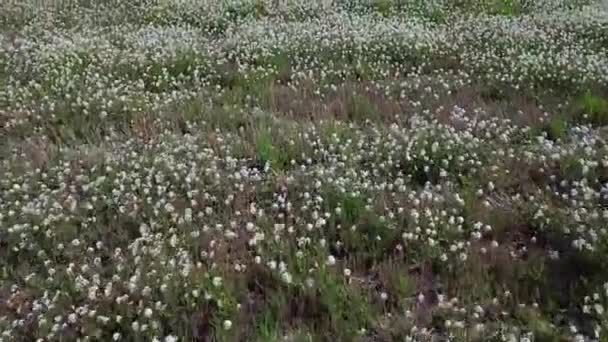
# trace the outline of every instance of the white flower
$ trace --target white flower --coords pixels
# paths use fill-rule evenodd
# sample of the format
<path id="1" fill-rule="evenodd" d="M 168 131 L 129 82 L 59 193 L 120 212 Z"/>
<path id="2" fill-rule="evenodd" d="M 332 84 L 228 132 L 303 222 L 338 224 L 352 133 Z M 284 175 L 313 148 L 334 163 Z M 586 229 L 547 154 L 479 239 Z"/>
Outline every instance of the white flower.
<path id="1" fill-rule="evenodd" d="M 175 211 L 175 207 L 170 203 L 168 203 L 164 206 L 164 210 L 169 213 L 173 213 Z"/>
<path id="2" fill-rule="evenodd" d="M 420 293 L 418 296 L 418 301 L 419 303 L 423 303 L 425 299 L 425 297 L 423 293 Z"/>
<path id="3" fill-rule="evenodd" d="M 132 322 L 131 326 L 132 330 L 136 332 L 139 331 L 140 327 L 139 322 L 137 321 L 133 321 L 135 322 Z"/>
<path id="4" fill-rule="evenodd" d="M 105 324 L 110 321 L 110 317 L 104 316 L 97 316 L 97 320 L 103 324 Z"/>
<path id="5" fill-rule="evenodd" d="M 212 284 L 216 287 L 218 287 L 222 285 L 222 278 L 217 276 L 212 279 Z"/>
<path id="6" fill-rule="evenodd" d="M 88 299 L 92 301 L 96 299 L 97 295 L 97 290 L 98 290 L 97 286 L 93 286 L 88 289 Z"/>
<path id="7" fill-rule="evenodd" d="M 191 223 L 192 221 L 192 209 L 190 208 L 186 208 L 184 214 L 184 219 L 187 223 Z"/>
<path id="8" fill-rule="evenodd" d="M 331 266 L 335 265 L 336 261 L 335 257 L 333 255 L 329 255 L 326 262 L 327 265 Z"/>
<path id="9" fill-rule="evenodd" d="M 232 326 L 232 322 L 230 320 L 226 320 L 223 322 L 223 326 L 224 330 L 230 330 Z"/>
<path id="10" fill-rule="evenodd" d="M 164 342 L 177 342 L 178 340 L 178 338 L 172 335 L 169 335 L 164 338 Z"/>
<path id="11" fill-rule="evenodd" d="M 604 309 L 602 305 L 600 304 L 594 304 L 594 308 L 597 313 L 597 314 L 602 315 L 604 313 Z"/>
<path id="12" fill-rule="evenodd" d="M 72 313 L 68 315 L 68 322 L 72 324 L 76 323 L 77 319 L 77 315 L 74 313 Z"/>
<path id="13" fill-rule="evenodd" d="M 290 284 L 292 281 L 292 277 L 288 272 L 285 272 L 281 273 L 281 278 L 285 283 Z"/>
<path id="14" fill-rule="evenodd" d="M 170 243 L 171 247 L 176 247 L 178 242 L 178 238 L 177 235 L 173 234 L 170 239 Z"/>

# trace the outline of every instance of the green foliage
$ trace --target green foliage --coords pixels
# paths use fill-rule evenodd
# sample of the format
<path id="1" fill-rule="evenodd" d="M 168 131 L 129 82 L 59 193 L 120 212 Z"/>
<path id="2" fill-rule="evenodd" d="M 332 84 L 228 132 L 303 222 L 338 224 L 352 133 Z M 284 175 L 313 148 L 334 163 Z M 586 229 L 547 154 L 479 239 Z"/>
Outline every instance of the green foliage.
<path id="1" fill-rule="evenodd" d="M 255 146 L 258 158 L 263 162 L 275 163 L 279 160 L 279 155 L 278 148 L 273 145 L 273 141 L 271 133 L 269 129 L 262 129 L 258 134 Z"/>
<path id="2" fill-rule="evenodd" d="M 516 0 L 498 0 L 498 1 L 493 10 L 498 14 L 505 16 L 515 16 L 520 15 L 523 9 L 520 3 L 520 1 Z"/>
<path id="3" fill-rule="evenodd" d="M 262 164 L 269 163 L 270 167 L 277 171 L 283 171 L 290 168 L 293 160 L 295 161 L 299 159 L 306 148 L 299 143 L 299 140 L 291 136 L 292 128 L 288 126 L 272 125 L 263 122 L 257 123 L 257 127 L 253 129 L 255 136 L 255 145 L 256 157 Z"/>
<path id="4" fill-rule="evenodd" d="M 592 124 L 596 126 L 602 126 L 608 124 L 608 100 L 607 98 L 595 95 L 592 92 L 588 91 L 579 99 L 579 107 L 583 110 L 585 115 L 587 115 L 587 120 Z"/>
<path id="5" fill-rule="evenodd" d="M 433 10 L 429 12 L 426 16 L 431 22 L 438 24 L 445 24 L 447 21 L 447 15 L 445 11 L 441 9 L 433 9 Z"/>
<path id="6" fill-rule="evenodd" d="M 242 75 L 231 70 L 228 70 L 219 81 L 221 85 L 226 88 L 220 98 L 220 103 L 235 105 L 241 107 L 252 108 L 256 107 L 269 108 L 271 103 L 271 89 L 274 83 L 274 78 L 262 73 L 253 73 L 246 75 Z"/>
<path id="7" fill-rule="evenodd" d="M 416 283 L 414 278 L 407 274 L 403 274 L 403 272 L 399 270 L 394 271 L 389 274 L 389 281 L 390 285 L 398 298 L 410 298 L 416 294 Z"/>
<path id="8" fill-rule="evenodd" d="M 255 16 L 259 18 L 262 17 L 266 16 L 269 14 L 266 3 L 265 4 L 264 0 L 256 0 L 254 4 L 254 10 Z"/>
<path id="9" fill-rule="evenodd" d="M 341 201 L 342 213 L 341 218 L 347 223 L 353 223 L 357 221 L 362 215 L 365 211 L 365 203 L 363 199 L 359 197 L 348 196 L 344 196 Z"/>
<path id="10" fill-rule="evenodd" d="M 557 115 L 551 119 L 546 128 L 546 131 L 548 135 L 548 138 L 555 141 L 559 140 L 563 141 L 567 138 L 567 134 L 568 124 L 564 116 L 562 115 Z"/>
<path id="11" fill-rule="evenodd" d="M 366 328 L 370 323 L 372 318 L 373 310 L 369 303 L 368 299 L 352 287 L 345 285 L 344 281 L 337 276 L 330 270 L 321 271 L 317 278 L 318 286 L 318 297 L 323 306 L 327 309 L 328 313 L 326 318 L 329 322 L 329 331 L 324 332 L 324 334 L 338 340 L 352 340 L 359 332 L 361 328 Z"/>
<path id="12" fill-rule="evenodd" d="M 280 80 L 284 80 L 290 77 L 291 71 L 291 60 L 292 56 L 290 56 L 286 53 L 275 53 L 267 60 L 265 64 L 271 68 L 276 72 L 276 79 Z"/>
<path id="13" fill-rule="evenodd" d="M 366 204 L 364 197 L 341 193 L 333 189 L 329 189 L 323 194 L 329 211 L 335 208 L 340 208 L 341 212 L 335 215 L 335 221 L 333 221 L 329 235 L 331 244 L 340 240 L 347 255 L 357 255 L 355 262 L 370 265 L 380 262 L 388 256 L 394 248 L 395 242 L 398 238 L 399 231 L 390 227 L 378 216 L 366 208 Z M 343 228 L 337 230 L 337 224 Z"/>
<path id="14" fill-rule="evenodd" d="M 449 6 L 460 11 L 471 13 L 472 12 L 483 13 L 493 15 L 499 15 L 512 17 L 524 14 L 528 9 L 528 4 L 527 0 L 456 0 Z"/>
<path id="15" fill-rule="evenodd" d="M 257 336 L 256 341 L 263 342 L 278 341 L 281 337 L 281 323 L 282 319 L 281 314 L 281 310 L 284 310 L 285 300 L 282 293 L 276 293 L 269 300 L 270 302 L 264 312 L 261 313 L 256 321 L 257 327 Z"/>
<path id="16" fill-rule="evenodd" d="M 383 16 L 387 17 L 391 15 L 393 5 L 393 1 L 391 0 L 375 0 L 373 3 L 374 10 Z"/>
<path id="17" fill-rule="evenodd" d="M 346 104 L 346 108 L 348 119 L 353 121 L 360 122 L 364 122 L 368 120 L 374 121 L 378 119 L 380 115 L 377 109 L 374 105 L 366 96 L 358 94 L 354 94 L 349 96 Z"/>
<path id="18" fill-rule="evenodd" d="M 565 158 L 560 162 L 560 174 L 562 179 L 569 180 L 573 180 L 580 179 L 582 175 L 582 166 L 579 161 L 579 159 L 575 156 L 569 156 Z"/>
<path id="19" fill-rule="evenodd" d="M 534 336 L 534 341 L 545 342 L 553 342 L 564 341 L 560 336 L 559 332 L 552 323 L 545 318 L 539 311 L 532 308 L 527 307 L 519 310 L 517 317 L 530 328 Z"/>

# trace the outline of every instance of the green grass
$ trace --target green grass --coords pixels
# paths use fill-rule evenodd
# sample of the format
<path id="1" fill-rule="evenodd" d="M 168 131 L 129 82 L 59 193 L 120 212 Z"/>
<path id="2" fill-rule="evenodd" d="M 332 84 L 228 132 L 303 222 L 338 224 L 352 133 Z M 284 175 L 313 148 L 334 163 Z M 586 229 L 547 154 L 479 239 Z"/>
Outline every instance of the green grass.
<path id="1" fill-rule="evenodd" d="M 498 14 L 505 16 L 516 16 L 522 14 L 523 8 L 522 9 L 521 1 L 517 0 L 499 0 L 495 6 L 493 10 Z"/>
<path id="2" fill-rule="evenodd" d="M 596 95 L 588 91 L 580 98 L 579 103 L 580 108 L 582 109 L 587 121 L 596 126 L 603 126 L 608 124 L 608 99 L 601 96 Z"/>
<path id="3" fill-rule="evenodd" d="M 320 302 L 327 310 L 326 323 L 329 330 L 322 333 L 326 336 L 340 340 L 351 340 L 360 334 L 362 328 L 368 328 L 374 313 L 367 300 L 361 293 L 354 289 L 344 285 L 344 281 L 329 271 L 323 273 L 317 278 L 319 289 L 318 295 Z"/>
<path id="4" fill-rule="evenodd" d="M 561 115 L 552 118 L 549 123 L 546 129 L 549 139 L 557 141 L 558 140 L 563 140 L 567 138 L 568 124 L 567 120 Z"/>

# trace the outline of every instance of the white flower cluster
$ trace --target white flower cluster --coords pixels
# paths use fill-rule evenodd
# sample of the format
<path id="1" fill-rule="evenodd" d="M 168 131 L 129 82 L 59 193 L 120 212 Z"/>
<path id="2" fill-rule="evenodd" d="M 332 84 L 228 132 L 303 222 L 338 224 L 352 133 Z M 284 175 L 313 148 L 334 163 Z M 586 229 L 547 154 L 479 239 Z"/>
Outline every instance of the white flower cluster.
<path id="1" fill-rule="evenodd" d="M 593 1 L 536 0 L 532 1 L 337 1 L 329 4 L 320 2 L 241 0 L 201 2 L 136 0 L 114 4 L 78 2 L 72 7 L 43 14 L 32 2 L 0 4 L 0 336 L 0 341 L 91 340 L 297 340 L 297 334 L 340 340 L 368 339 L 431 340 L 602 340 L 608 328 L 606 313 L 608 194 L 608 145 L 604 126 L 608 123 L 608 9 Z"/>

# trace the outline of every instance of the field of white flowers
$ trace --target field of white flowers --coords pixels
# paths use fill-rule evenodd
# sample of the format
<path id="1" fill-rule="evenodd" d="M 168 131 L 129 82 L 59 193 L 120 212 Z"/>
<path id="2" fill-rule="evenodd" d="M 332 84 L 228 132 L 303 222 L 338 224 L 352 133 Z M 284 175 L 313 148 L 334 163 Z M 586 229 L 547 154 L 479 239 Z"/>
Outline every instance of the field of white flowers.
<path id="1" fill-rule="evenodd" d="M 0 341 L 364 341 L 608 341 L 608 6 L 600 0 L 337 0 L 331 1 L 221 0 L 71 0 L 50 2 L 27 0 L 0 2 Z"/>

